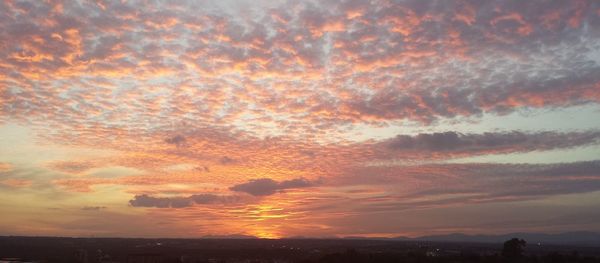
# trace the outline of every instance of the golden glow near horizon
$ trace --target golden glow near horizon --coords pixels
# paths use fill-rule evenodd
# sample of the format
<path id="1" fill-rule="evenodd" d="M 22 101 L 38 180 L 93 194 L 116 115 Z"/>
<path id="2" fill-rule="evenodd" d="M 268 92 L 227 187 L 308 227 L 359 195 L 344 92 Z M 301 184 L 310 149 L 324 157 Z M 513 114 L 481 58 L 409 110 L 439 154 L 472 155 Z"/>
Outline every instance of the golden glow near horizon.
<path id="1" fill-rule="evenodd" d="M 350 0 L 330 1 L 60 1 L 7 0 L 0 4 L 0 235 L 189 237 L 243 235 L 265 238 L 423 235 L 455 232 L 476 233 L 500 233 L 516 231 L 554 232 L 574 230 L 600 230 L 600 202 L 600 8 L 598 1 L 528 1 L 518 2 Z"/>

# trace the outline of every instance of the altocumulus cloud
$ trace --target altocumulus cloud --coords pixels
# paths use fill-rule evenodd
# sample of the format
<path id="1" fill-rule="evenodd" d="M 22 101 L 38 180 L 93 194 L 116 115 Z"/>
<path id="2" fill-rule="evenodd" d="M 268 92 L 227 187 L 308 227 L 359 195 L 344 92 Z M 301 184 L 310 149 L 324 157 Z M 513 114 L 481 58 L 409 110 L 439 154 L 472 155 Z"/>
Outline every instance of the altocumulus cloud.
<path id="1" fill-rule="evenodd" d="M 265 196 L 274 194 L 279 191 L 287 189 L 298 188 L 310 187 L 316 184 L 303 178 L 299 178 L 278 182 L 269 178 L 262 178 L 260 179 L 255 179 L 248 182 L 236 185 L 229 188 L 230 190 L 240 192 L 244 192 L 254 196 Z"/>

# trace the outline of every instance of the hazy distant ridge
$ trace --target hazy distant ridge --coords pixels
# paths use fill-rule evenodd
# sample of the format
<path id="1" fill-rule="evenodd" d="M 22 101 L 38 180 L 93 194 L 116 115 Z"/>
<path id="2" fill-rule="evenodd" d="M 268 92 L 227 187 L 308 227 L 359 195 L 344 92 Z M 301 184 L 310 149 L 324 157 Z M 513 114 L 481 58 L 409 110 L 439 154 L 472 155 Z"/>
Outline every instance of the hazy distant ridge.
<path id="1" fill-rule="evenodd" d="M 432 241 L 455 242 L 468 242 L 491 243 L 500 243 L 514 237 L 524 239 L 530 244 L 534 244 L 538 243 L 547 244 L 574 245 L 579 245 L 600 246 L 600 233 L 579 231 L 581 232 L 568 232 L 557 234 L 527 233 L 514 233 L 498 235 L 469 235 L 458 233 L 443 235 L 432 235 L 413 238 L 401 237 L 392 238 L 395 240 L 418 241 Z"/>

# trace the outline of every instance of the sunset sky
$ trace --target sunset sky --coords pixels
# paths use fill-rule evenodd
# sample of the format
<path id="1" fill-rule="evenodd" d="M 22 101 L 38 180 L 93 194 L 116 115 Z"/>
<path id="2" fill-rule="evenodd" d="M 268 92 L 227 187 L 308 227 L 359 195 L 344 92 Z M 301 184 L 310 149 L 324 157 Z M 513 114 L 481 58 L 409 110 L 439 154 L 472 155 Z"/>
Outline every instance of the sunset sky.
<path id="1" fill-rule="evenodd" d="M 369 237 L 415 236 L 446 233 L 495 234 L 521 231 L 532 232 L 600 231 L 600 1 L 353 0 L 337 1 L 220 0 L 216 1 L 116 1 L 0 0 L 0 235 L 148 237 L 199 237 L 211 235 L 249 235 L 263 238 L 364 236 Z"/>

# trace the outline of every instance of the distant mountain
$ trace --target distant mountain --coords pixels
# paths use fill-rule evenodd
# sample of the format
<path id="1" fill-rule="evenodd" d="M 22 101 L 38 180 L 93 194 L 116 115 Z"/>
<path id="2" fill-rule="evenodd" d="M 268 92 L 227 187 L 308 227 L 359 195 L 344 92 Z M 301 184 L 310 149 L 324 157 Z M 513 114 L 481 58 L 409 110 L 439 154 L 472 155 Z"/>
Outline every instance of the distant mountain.
<path id="1" fill-rule="evenodd" d="M 526 240 L 530 244 L 535 244 L 539 243 L 544 244 L 571 245 L 600 246 L 600 233 L 580 231 L 581 232 L 568 232 L 557 234 L 527 233 L 514 233 L 498 235 L 469 235 L 458 233 L 443 235 L 433 235 L 414 238 L 401 237 L 393 238 L 394 240 L 411 241 L 465 242 L 484 243 L 501 243 L 512 238 L 518 238 Z"/>

